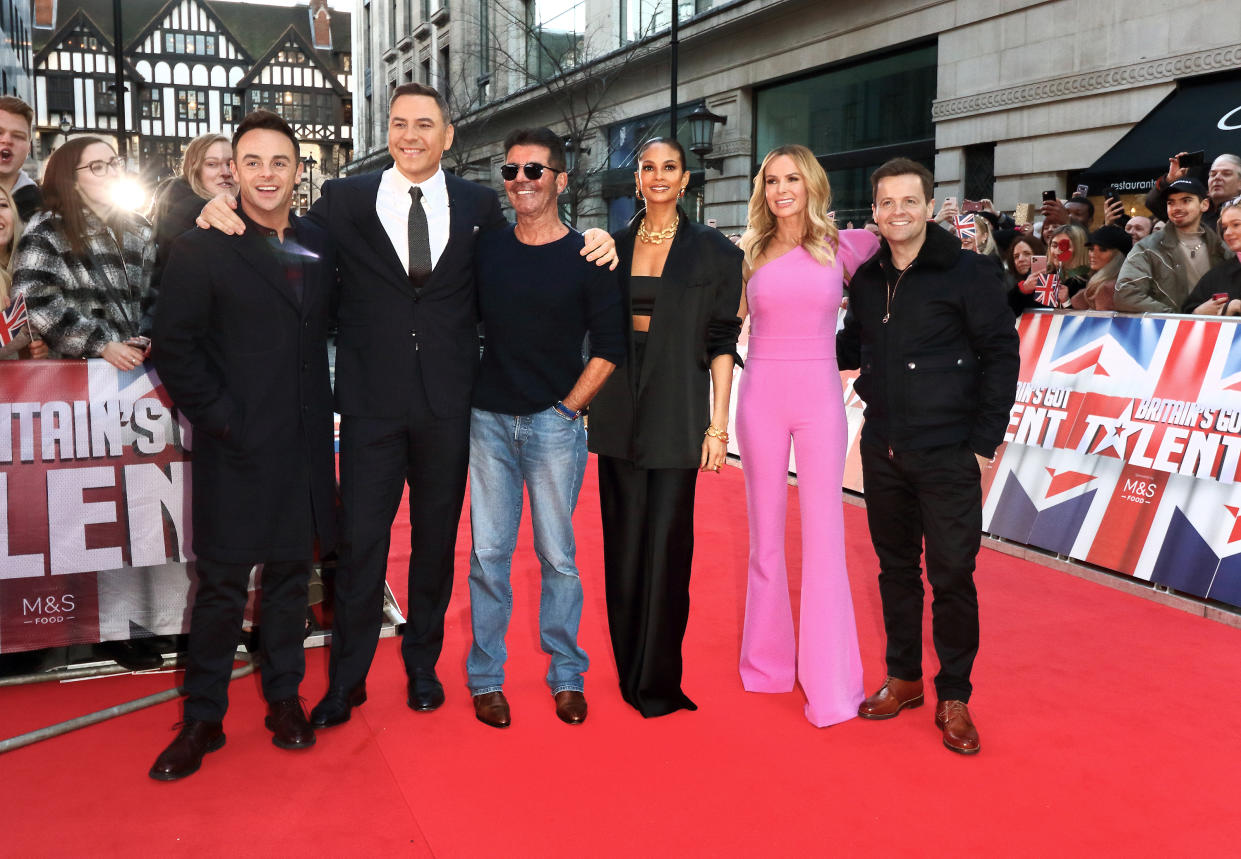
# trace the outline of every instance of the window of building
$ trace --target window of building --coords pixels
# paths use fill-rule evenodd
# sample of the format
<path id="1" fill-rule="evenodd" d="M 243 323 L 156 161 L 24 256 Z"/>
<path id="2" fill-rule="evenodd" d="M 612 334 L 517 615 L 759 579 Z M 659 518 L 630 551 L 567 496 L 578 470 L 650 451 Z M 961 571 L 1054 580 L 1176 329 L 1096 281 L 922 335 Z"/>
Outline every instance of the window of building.
<path id="1" fill-rule="evenodd" d="M 888 159 L 901 155 L 933 167 L 935 148 L 931 106 L 936 93 L 937 49 L 933 44 L 904 49 L 881 57 L 842 64 L 794 80 L 759 89 L 755 92 L 755 170 L 763 154 L 781 143 L 800 143 L 810 147 L 828 173 L 837 220 L 860 224 L 869 217 L 872 197 L 869 174 Z"/>
<path id="2" fill-rule="evenodd" d="M 199 89 L 176 88 L 175 93 L 177 120 L 198 121 L 207 120 L 207 91 Z"/>
<path id="3" fill-rule="evenodd" d="M 964 191 L 965 199 L 975 200 L 990 199 L 993 195 L 994 181 L 994 159 L 996 146 L 994 142 L 965 146 L 964 153 L 965 160 Z"/>
<path id="4" fill-rule="evenodd" d="M 667 0 L 621 0 L 620 5 L 621 23 L 620 32 L 622 44 L 639 40 L 671 27 L 672 4 Z M 725 0 L 679 0 L 677 7 L 679 22 L 683 22 Z"/>
<path id="5" fill-rule="evenodd" d="M 585 1 L 567 2 L 563 0 L 528 0 L 526 7 L 527 58 L 527 73 L 534 80 L 544 80 L 580 65 L 585 59 Z"/>
<path id="6" fill-rule="evenodd" d="M 163 88 L 156 86 L 144 89 L 141 93 L 139 100 L 140 117 L 148 119 L 162 119 L 162 106 Z"/>
<path id="7" fill-rule="evenodd" d="M 100 115 L 117 115 L 117 101 L 114 83 L 106 80 L 96 80 L 94 87 L 94 96 L 95 114 Z"/>
<path id="8" fill-rule="evenodd" d="M 46 79 L 47 101 L 47 107 L 49 111 L 73 113 L 75 106 L 73 78 L 66 75 L 48 75 Z"/>
<path id="9" fill-rule="evenodd" d="M 239 93 L 233 92 L 224 92 L 221 96 L 221 101 L 222 121 L 226 123 L 232 123 L 239 122 L 244 114 L 242 108 L 242 99 Z"/>

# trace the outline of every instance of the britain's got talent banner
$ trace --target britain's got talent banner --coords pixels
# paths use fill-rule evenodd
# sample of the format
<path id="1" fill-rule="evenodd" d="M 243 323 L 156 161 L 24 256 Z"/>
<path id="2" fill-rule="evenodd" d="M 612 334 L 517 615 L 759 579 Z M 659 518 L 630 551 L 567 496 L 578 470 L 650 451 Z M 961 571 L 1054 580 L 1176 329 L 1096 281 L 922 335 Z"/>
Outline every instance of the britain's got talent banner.
<path id="1" fill-rule="evenodd" d="M 1235 322 L 1217 317 L 1150 318 L 1033 311 L 1017 322 L 1021 338 L 1021 376 L 1005 439 L 984 479 L 983 527 L 985 532 L 1202 597 L 1241 606 L 1241 347 L 1241 330 Z M 850 437 L 845 487 L 862 491 L 858 445 L 864 405 L 853 390 L 854 372 L 843 376 Z"/>
<path id="2" fill-rule="evenodd" d="M 16 361 L 0 363 L 0 652 L 181 632 L 186 626 L 190 589 L 190 481 L 188 424 L 179 418 L 154 371 L 120 371 L 101 360 L 83 361 Z"/>

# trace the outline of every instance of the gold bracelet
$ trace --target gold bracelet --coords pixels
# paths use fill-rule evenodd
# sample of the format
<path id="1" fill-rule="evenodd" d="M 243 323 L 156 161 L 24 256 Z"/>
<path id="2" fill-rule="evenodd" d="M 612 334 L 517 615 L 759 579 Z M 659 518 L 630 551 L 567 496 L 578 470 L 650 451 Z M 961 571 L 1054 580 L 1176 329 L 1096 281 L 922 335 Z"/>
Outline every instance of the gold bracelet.
<path id="1" fill-rule="evenodd" d="M 717 439 L 727 445 L 729 441 L 729 435 L 726 429 L 717 428 L 713 424 L 708 426 L 704 434 L 708 437 Z"/>

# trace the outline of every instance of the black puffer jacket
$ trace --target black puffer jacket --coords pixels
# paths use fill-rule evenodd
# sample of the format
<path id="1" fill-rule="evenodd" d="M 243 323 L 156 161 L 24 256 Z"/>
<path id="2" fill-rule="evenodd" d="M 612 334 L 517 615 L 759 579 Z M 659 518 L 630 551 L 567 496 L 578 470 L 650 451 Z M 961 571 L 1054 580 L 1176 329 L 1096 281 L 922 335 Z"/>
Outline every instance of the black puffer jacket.
<path id="1" fill-rule="evenodd" d="M 850 283 L 848 312 L 836 343 L 840 369 L 861 368 L 855 388 L 866 403 L 863 441 L 901 451 L 967 442 L 974 452 L 990 458 L 1004 437 L 1015 395 L 1019 365 L 1019 340 L 998 268 L 984 257 L 962 250 L 958 239 L 934 224 L 928 224 L 926 239 L 916 259 L 898 280 L 887 244 L 855 273 Z M 896 284 L 889 301 L 889 283 Z"/>

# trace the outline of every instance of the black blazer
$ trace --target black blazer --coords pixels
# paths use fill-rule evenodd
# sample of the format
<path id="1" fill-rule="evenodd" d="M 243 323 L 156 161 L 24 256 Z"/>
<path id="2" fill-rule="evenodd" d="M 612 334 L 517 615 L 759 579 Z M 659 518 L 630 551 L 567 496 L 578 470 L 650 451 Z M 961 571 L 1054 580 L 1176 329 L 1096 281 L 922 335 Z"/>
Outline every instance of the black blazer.
<path id="1" fill-rule="evenodd" d="M 302 300 L 298 302 L 283 265 L 252 223 L 242 237 L 211 230 L 193 230 L 175 240 L 165 271 L 165 289 L 156 307 L 152 357 L 165 389 L 194 428 L 192 458 L 193 543 L 195 554 L 220 561 L 246 563 L 311 559 L 316 535 L 325 553 L 335 541 L 333 420 L 326 341 L 335 262 L 331 243 L 321 229 L 295 218 L 293 234 L 286 234 L 285 249 L 293 250 L 293 242 L 320 257 L 306 257 Z"/>
<path id="2" fill-rule="evenodd" d="M 450 209 L 450 236 L 442 256 L 418 295 L 375 211 L 381 172 L 328 181 L 306 217 L 329 232 L 336 247 L 339 282 L 336 366 L 336 410 L 345 415 L 395 418 L 408 416 L 415 367 L 420 365 L 422 383 L 433 413 L 441 418 L 467 415 L 479 360 L 478 319 L 473 260 L 477 232 L 506 224 L 494 190 L 445 173 Z"/>
<path id="3" fill-rule="evenodd" d="M 662 272 L 662 287 L 655 304 L 639 378 L 632 378 L 633 328 L 630 313 L 629 279 L 640 212 L 626 229 L 613 234 L 621 264 L 618 272 L 630 361 L 616 368 L 590 405 L 588 445 L 592 452 L 628 460 L 641 468 L 695 468 L 699 466 L 703 434 L 710 422 L 709 364 L 718 354 L 732 354 L 739 365 L 735 350 L 741 324 L 738 313 L 742 288 L 742 252 L 718 230 L 688 221 L 683 212 Z"/>

